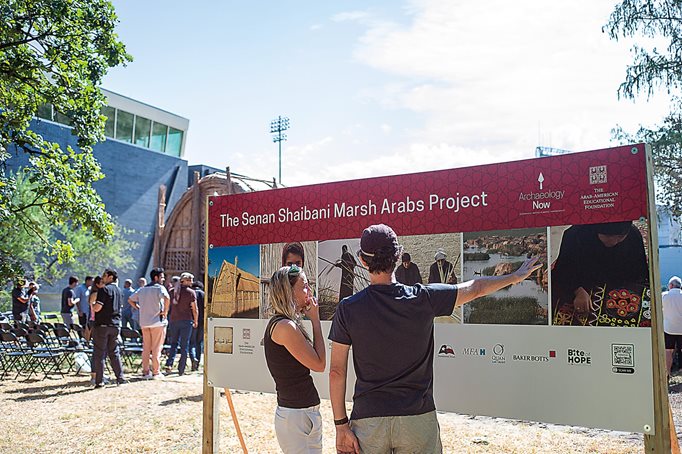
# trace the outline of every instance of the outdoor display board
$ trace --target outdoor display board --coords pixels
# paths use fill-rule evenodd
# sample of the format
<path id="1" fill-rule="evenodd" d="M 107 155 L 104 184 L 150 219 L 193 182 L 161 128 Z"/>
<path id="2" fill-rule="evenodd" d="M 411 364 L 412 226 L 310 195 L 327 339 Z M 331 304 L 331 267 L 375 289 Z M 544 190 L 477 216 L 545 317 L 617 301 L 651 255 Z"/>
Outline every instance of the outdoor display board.
<path id="1" fill-rule="evenodd" d="M 267 302 L 269 277 L 283 264 L 285 244 L 299 241 L 304 251 L 303 268 L 319 300 L 323 330 L 326 336 L 339 300 L 369 285 L 369 276 L 356 257 L 362 230 L 370 224 L 386 223 L 395 230 L 413 265 L 396 274 L 399 280 L 418 275 L 422 282 L 461 282 L 480 276 L 512 273 L 528 255 L 538 256 L 544 266 L 524 282 L 469 303 L 449 316 L 435 319 L 434 394 L 438 410 L 648 433 L 654 433 L 650 279 L 649 271 L 647 159 L 644 144 L 566 155 L 473 167 L 333 183 L 224 196 L 209 197 L 207 228 L 208 382 L 212 386 L 274 393 L 274 385 L 265 363 L 262 339 L 269 315 Z M 328 372 L 313 375 L 321 397 L 328 397 Z M 354 380 L 351 366 L 347 397 L 351 399 Z"/>

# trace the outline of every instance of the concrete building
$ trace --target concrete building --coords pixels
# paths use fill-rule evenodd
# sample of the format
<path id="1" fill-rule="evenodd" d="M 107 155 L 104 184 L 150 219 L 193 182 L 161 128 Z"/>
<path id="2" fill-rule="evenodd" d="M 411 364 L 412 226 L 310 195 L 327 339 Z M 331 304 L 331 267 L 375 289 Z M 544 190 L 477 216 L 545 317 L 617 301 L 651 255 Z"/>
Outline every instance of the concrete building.
<path id="1" fill-rule="evenodd" d="M 189 120 L 180 116 L 104 89 L 107 105 L 102 112 L 108 118 L 105 129 L 106 140 L 94 146 L 93 150 L 106 178 L 93 184 L 106 206 L 107 211 L 124 227 L 136 231 L 130 237 L 141 245 L 133 254 L 136 265 L 120 275 L 122 279 L 130 278 L 135 280 L 142 275 L 147 275 L 151 262 L 158 203 L 158 194 L 161 183 L 166 186 L 166 213 L 171 213 L 173 208 L 187 188 L 189 180 L 188 163 L 184 158 L 186 137 L 189 127 Z M 76 137 L 72 135 L 68 118 L 55 111 L 49 104 L 41 107 L 30 128 L 48 141 L 59 143 L 64 149 L 69 145 L 76 148 Z M 23 153 L 18 153 L 6 162 L 10 171 L 14 171 L 28 163 L 28 157 Z M 51 310 L 55 290 L 61 290 L 60 284 L 53 289 L 44 288 L 42 298 L 49 305 L 45 310 Z M 202 171 L 211 173 L 217 169 L 201 167 Z M 103 271 L 93 269 L 93 273 Z"/>

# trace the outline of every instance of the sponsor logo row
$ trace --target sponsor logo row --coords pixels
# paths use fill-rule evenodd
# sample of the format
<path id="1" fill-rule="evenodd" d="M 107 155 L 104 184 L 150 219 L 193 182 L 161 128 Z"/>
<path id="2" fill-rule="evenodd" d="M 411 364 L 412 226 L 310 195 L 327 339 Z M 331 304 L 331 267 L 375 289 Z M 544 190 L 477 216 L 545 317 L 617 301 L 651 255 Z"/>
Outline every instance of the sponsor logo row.
<path id="1" fill-rule="evenodd" d="M 516 352 L 507 352 L 504 344 L 498 343 L 490 347 L 480 347 L 468 346 L 462 347 L 445 344 L 439 346 L 438 353 L 439 358 L 476 357 L 489 359 L 492 364 L 504 364 L 508 362 L 552 363 L 557 361 L 557 350 L 549 350 L 540 353 Z M 634 360 L 634 344 L 611 344 L 611 359 L 612 373 L 634 374 L 635 361 Z M 578 348 L 568 348 L 565 352 L 565 363 L 571 366 L 592 366 L 593 360 L 591 353 L 586 350 Z"/>

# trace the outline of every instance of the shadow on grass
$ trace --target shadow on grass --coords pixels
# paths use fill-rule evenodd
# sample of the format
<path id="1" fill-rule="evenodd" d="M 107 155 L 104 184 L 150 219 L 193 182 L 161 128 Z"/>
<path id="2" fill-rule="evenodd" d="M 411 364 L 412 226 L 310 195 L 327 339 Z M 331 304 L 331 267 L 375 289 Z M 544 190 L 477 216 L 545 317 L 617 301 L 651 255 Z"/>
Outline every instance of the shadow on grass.
<path id="1" fill-rule="evenodd" d="M 203 401 L 203 397 L 200 393 L 199 395 L 193 396 L 182 397 L 170 400 L 163 401 L 158 405 L 162 406 L 168 406 L 170 405 L 182 403 L 187 401 L 192 402 L 201 402 Z"/>
<path id="2" fill-rule="evenodd" d="M 89 377 L 84 377 L 83 381 L 64 383 L 57 384 L 44 386 L 40 386 L 21 388 L 6 390 L 3 392 L 9 394 L 30 394 L 51 391 L 56 389 L 81 387 L 85 385 L 91 387 Z M 28 380 L 23 382 L 32 384 L 37 383 L 42 383 L 44 380 L 36 379 Z"/>

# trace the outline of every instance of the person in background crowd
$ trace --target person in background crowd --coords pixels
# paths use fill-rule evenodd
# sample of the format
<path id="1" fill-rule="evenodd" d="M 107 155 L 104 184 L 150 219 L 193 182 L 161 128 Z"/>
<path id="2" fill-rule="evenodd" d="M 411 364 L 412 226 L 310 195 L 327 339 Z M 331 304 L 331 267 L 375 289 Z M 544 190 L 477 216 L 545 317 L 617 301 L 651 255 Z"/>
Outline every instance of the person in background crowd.
<path id="1" fill-rule="evenodd" d="M 69 329 L 74 322 L 73 317 L 73 307 L 80 302 L 75 296 L 74 289 L 77 285 L 79 281 L 77 277 L 73 276 L 69 276 L 69 285 L 63 289 L 61 297 L 61 316 L 64 323 Z"/>
<path id="2" fill-rule="evenodd" d="M 444 249 L 439 248 L 434 255 L 435 262 L 430 266 L 428 283 L 439 283 L 456 284 L 457 282 L 454 265 L 446 260 L 447 256 Z"/>
<path id="3" fill-rule="evenodd" d="M 123 299 L 123 306 L 121 312 L 121 324 L 122 328 L 128 327 L 133 330 L 137 329 L 134 322 L 133 317 L 133 307 L 128 303 L 130 296 L 136 291 L 132 286 L 133 281 L 130 279 L 125 279 L 124 286 L 121 292 Z"/>
<path id="4" fill-rule="evenodd" d="M 74 290 L 75 297 L 79 299 L 77 306 L 80 327 L 81 326 L 85 328 L 91 313 L 89 301 L 90 291 L 90 287 L 92 286 L 93 278 L 92 276 L 86 276 L 84 283 L 77 286 Z"/>
<path id="5" fill-rule="evenodd" d="M 103 380 L 105 356 L 109 356 L 109 361 L 116 377 L 117 385 L 127 383 L 124 377 L 118 342 L 117 341 L 120 332 L 121 320 L 120 313 L 123 301 L 120 289 L 114 284 L 118 281 L 117 271 L 106 269 L 102 276 L 103 287 L 98 290 L 96 299 L 93 308 L 95 314 L 93 335 L 94 343 L 93 365 L 95 370 L 95 388 L 101 388 L 105 384 Z"/>
<path id="6" fill-rule="evenodd" d="M 332 345 L 329 378 L 330 394 L 336 429 L 336 452 L 369 452 L 376 453 L 405 452 L 425 454 L 443 452 L 433 396 L 434 317 L 450 315 L 456 307 L 510 285 L 519 283 L 542 266 L 536 258 L 528 259 L 513 274 L 479 278 L 457 285 L 442 284 L 405 286 L 396 282 L 394 271 L 402 252 L 396 233 L 388 225 L 371 225 L 363 231 L 360 243 L 360 262 L 369 269 L 370 286 L 338 304 L 329 335 Z M 349 354 L 352 345 L 356 376 L 351 422 L 347 417 L 345 397 Z"/>
<path id="7" fill-rule="evenodd" d="M 671 377 L 674 352 L 682 347 L 682 279 L 677 276 L 672 276 L 669 281 L 668 286 L 668 291 L 663 293 L 662 300 L 662 304 L 664 323 L 664 331 L 666 354 L 666 362 L 668 377 Z"/>
<path id="8" fill-rule="evenodd" d="M 95 313 L 93 308 L 97 299 L 99 289 L 103 288 L 104 286 L 101 276 L 96 276 L 93 280 L 88 299 L 90 315 L 84 330 L 84 335 L 85 341 L 89 343 L 92 337 L 94 327 Z M 91 359 L 91 385 L 95 385 L 96 381 L 96 375 L 94 365 L 94 350 Z"/>
<path id="9" fill-rule="evenodd" d="M 141 332 L 140 318 L 139 309 L 138 310 L 136 306 L 132 306 L 132 318 L 135 324 L 137 330 Z M 142 277 L 141 276 L 138 280 L 138 287 L 136 291 L 136 292 L 148 285 L 147 282 L 146 278 Z"/>
<path id="10" fill-rule="evenodd" d="M 296 265 L 301 268 L 303 268 L 305 261 L 305 252 L 302 243 L 298 242 L 292 242 L 290 243 L 286 243 L 283 248 L 282 257 L 282 266 L 287 266 Z"/>
<path id="11" fill-rule="evenodd" d="M 191 371 L 197 371 L 199 367 L 203 349 L 204 341 L 204 322 L 205 300 L 205 295 L 202 282 L 197 281 L 192 284 L 192 287 L 196 294 L 198 313 L 198 323 L 197 327 L 193 329 L 190 342 L 189 352 L 192 364 Z"/>
<path id="12" fill-rule="evenodd" d="M 397 267 L 395 271 L 396 280 L 400 283 L 411 286 L 422 282 L 422 278 L 418 266 L 411 262 L 411 257 L 409 253 L 402 253 L 402 265 Z"/>
<path id="13" fill-rule="evenodd" d="M 153 268 L 150 273 L 151 284 L 142 286 L 129 298 L 128 303 L 138 310 L 143 342 L 142 363 L 142 374 L 144 379 L 152 379 L 159 378 L 161 354 L 166 333 L 167 321 L 167 314 L 170 301 L 168 292 L 164 286 L 165 276 L 163 268 Z M 150 367 L 150 357 L 151 359 L 151 370 Z"/>
<path id="14" fill-rule="evenodd" d="M 26 322 L 28 318 L 28 305 L 29 299 L 26 294 L 24 287 L 26 281 L 23 279 L 18 279 L 16 282 L 11 294 L 12 300 L 12 313 L 14 321 L 22 322 Z"/>
<path id="15" fill-rule="evenodd" d="M 171 340 L 170 345 L 171 345 L 165 369 L 167 375 L 171 372 L 176 353 L 178 346 L 180 349 L 180 360 L 178 366 L 178 372 L 180 376 L 184 375 L 188 355 L 190 338 L 192 329 L 198 327 L 198 312 L 196 294 L 191 287 L 194 276 L 190 273 L 184 272 L 180 277 L 180 285 L 178 290 L 173 289 L 170 294 L 171 304 L 172 308 L 170 314 L 170 323 L 169 327 Z"/>
<path id="16" fill-rule="evenodd" d="M 38 293 L 40 286 L 35 282 L 30 282 L 29 285 L 28 295 L 29 301 L 28 305 L 29 313 L 30 320 L 37 323 L 41 323 L 41 318 L 40 299 Z"/>
<path id="17" fill-rule="evenodd" d="M 322 453 L 322 421 L 319 409 L 320 399 L 309 371 L 323 372 L 326 365 L 326 355 L 319 313 L 319 307 L 308 284 L 307 278 L 300 267 L 293 265 L 283 267 L 274 273 L 269 284 L 269 296 L 270 312 L 274 313 L 266 328 L 263 342 L 267 366 L 275 382 L 278 405 L 275 414 L 275 429 L 278 442 L 283 453 Z M 312 321 L 313 335 L 312 340 L 301 323 L 301 315 L 305 315 Z"/>

